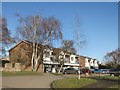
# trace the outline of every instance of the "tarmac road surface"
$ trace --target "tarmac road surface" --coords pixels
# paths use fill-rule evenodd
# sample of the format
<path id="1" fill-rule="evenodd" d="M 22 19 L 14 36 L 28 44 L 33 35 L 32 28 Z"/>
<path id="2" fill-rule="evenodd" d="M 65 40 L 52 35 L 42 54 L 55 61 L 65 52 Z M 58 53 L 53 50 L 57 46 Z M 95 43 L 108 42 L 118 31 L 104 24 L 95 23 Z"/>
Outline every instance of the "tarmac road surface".
<path id="1" fill-rule="evenodd" d="M 5 88 L 50 88 L 50 85 L 53 81 L 58 79 L 62 79 L 64 77 L 58 76 L 56 76 L 48 73 L 44 73 L 44 75 L 36 76 L 21 76 L 7 77 L 2 77 L 2 87 Z"/>

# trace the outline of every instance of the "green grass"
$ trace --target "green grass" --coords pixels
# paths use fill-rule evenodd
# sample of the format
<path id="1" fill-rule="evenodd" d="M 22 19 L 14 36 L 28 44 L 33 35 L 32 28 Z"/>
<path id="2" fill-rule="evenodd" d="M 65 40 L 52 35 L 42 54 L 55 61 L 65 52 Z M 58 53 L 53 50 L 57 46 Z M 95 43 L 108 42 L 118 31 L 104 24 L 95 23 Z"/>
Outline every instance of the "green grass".
<path id="1" fill-rule="evenodd" d="M 99 79 L 103 79 L 114 80 L 118 80 L 120 78 L 116 76 L 97 76 L 99 77 L 95 77 Z"/>
<path id="2" fill-rule="evenodd" d="M 2 71 L 0 71 L 0 76 L 2 76 Z"/>
<path id="3" fill-rule="evenodd" d="M 59 89 L 60 88 L 78 88 L 91 84 L 98 82 L 97 81 L 93 79 L 85 78 L 81 78 L 79 81 L 78 78 L 66 78 L 68 79 L 63 79 L 57 80 L 52 83 L 53 88 Z"/>
<path id="4" fill-rule="evenodd" d="M 57 73 L 51 73 L 56 76 L 59 75 L 64 75 L 60 73 L 61 74 Z"/>
<path id="5" fill-rule="evenodd" d="M 18 71 L 14 72 L 1 72 L 3 77 L 6 76 L 25 76 L 38 75 L 42 75 L 42 73 L 38 72 L 26 71 Z"/>

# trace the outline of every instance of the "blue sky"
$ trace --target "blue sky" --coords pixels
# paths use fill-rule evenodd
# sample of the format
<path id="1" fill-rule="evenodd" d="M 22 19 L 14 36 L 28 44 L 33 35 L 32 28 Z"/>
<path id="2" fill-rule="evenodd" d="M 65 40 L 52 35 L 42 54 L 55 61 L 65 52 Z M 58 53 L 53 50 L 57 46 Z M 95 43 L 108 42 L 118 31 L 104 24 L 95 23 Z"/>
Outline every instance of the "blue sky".
<path id="1" fill-rule="evenodd" d="M 84 35 L 83 40 L 84 38 L 87 42 L 86 45 L 82 48 L 81 53 L 81 55 L 90 56 L 88 57 L 96 58 L 101 61 L 102 61 L 103 57 L 106 53 L 115 49 L 118 47 L 118 3 L 116 2 L 101 2 L 103 3 L 97 2 L 86 2 L 68 3 L 63 2 L 55 3 L 52 2 L 48 3 L 39 2 L 35 3 L 21 2 L 18 3 L 2 3 L 2 15 L 7 19 L 8 27 L 11 31 L 11 32 L 13 36 L 16 29 L 16 27 L 19 25 L 17 21 L 17 16 L 16 18 L 15 13 L 17 13 L 23 16 L 26 16 L 39 14 L 45 17 L 53 16 L 61 22 L 61 31 L 62 29 L 64 39 L 71 39 L 75 41 L 76 43 L 76 37 L 75 39 L 76 33 L 76 29 L 75 25 L 76 17 L 78 14 L 80 18 L 80 28 L 82 32 Z M 60 42 L 56 42 L 58 43 L 55 43 L 55 46 L 59 46 Z"/>

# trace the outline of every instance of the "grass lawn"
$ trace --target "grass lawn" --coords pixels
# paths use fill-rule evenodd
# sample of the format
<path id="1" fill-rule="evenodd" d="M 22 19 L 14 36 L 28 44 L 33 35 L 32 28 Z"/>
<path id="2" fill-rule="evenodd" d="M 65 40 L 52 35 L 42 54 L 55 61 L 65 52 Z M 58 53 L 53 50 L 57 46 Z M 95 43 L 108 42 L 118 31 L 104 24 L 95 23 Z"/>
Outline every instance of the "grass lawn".
<path id="1" fill-rule="evenodd" d="M 120 77 L 114 76 L 102 76 L 98 77 L 100 76 L 95 77 L 99 79 L 103 79 L 114 80 L 118 80 L 119 78 Z"/>
<path id="2" fill-rule="evenodd" d="M 66 78 L 68 79 L 63 79 L 57 80 L 52 83 L 53 88 L 59 89 L 60 88 L 78 88 L 91 84 L 98 82 L 97 81 L 93 79 L 85 78 L 81 78 L 79 81 L 78 78 Z"/>
<path id="3" fill-rule="evenodd" d="M 56 76 L 59 75 L 64 75 L 60 73 L 61 74 L 57 73 L 51 73 Z"/>
<path id="4" fill-rule="evenodd" d="M 2 71 L 0 71 L 0 76 L 2 76 Z"/>
<path id="5" fill-rule="evenodd" d="M 42 73 L 38 72 L 26 71 L 18 71 L 14 72 L 0 72 L 3 74 L 0 74 L 4 77 L 5 76 L 24 76 L 37 75 L 42 75 Z"/>

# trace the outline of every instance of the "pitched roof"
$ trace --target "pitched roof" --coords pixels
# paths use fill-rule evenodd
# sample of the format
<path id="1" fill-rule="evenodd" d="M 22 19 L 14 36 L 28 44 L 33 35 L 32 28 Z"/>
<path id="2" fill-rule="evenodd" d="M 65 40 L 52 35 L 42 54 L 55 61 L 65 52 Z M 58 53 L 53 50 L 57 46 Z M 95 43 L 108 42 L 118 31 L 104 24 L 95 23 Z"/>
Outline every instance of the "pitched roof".
<path id="1" fill-rule="evenodd" d="M 48 47 L 48 48 L 53 50 L 53 54 L 56 55 L 56 54 L 61 52 L 62 51 L 69 54 L 74 54 L 67 51 L 68 50 L 64 50 L 61 48 L 55 48 L 51 46 L 47 45 L 46 46 L 41 44 L 38 45 L 41 46 Z M 14 47 L 9 50 L 9 52 L 16 47 L 21 43 L 23 42 L 27 44 L 32 44 L 32 42 L 25 40 L 21 40 L 23 41 L 18 42 Z M 96 60 L 87 56 L 83 56 L 81 54 L 80 57 L 85 58 L 91 59 Z M 77 55 L 78 56 L 79 58 L 79 55 Z M 75 53 L 74 55 L 76 55 Z"/>
<path id="2" fill-rule="evenodd" d="M 25 40 L 23 40 L 19 42 L 13 47 L 9 50 L 8 49 L 9 52 L 16 47 L 23 42 L 27 44 L 29 44 L 31 43 Z"/>
<path id="3" fill-rule="evenodd" d="M 41 44 L 39 44 L 39 48 L 41 46 L 48 47 L 48 48 L 53 50 L 53 54 L 56 54 L 61 52 L 62 51 L 69 54 L 73 54 L 69 52 L 65 50 L 64 50 L 61 48 L 55 48 L 51 46 L 47 45 L 46 46 Z M 21 40 L 23 41 L 18 42 L 15 46 L 10 49 L 9 52 L 16 47 L 23 42 L 27 44 L 32 44 L 32 42 L 25 40 Z"/>

